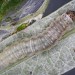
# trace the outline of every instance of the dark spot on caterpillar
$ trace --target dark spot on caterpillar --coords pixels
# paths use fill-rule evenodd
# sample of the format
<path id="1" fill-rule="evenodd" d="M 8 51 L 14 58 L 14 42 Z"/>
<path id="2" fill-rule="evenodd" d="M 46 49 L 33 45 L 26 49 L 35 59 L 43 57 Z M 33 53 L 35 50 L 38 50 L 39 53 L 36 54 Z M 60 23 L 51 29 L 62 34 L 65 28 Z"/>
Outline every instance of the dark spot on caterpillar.
<path id="1" fill-rule="evenodd" d="M 74 53 L 75 52 L 75 48 L 73 48 Z"/>
<path id="2" fill-rule="evenodd" d="M 30 71 L 30 75 L 32 75 L 32 71 Z"/>

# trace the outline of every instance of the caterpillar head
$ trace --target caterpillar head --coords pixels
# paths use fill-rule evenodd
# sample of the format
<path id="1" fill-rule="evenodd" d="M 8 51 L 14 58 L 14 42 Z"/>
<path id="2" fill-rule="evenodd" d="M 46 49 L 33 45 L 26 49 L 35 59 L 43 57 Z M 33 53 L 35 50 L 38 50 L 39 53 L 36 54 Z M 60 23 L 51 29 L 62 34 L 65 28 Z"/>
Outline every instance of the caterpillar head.
<path id="1" fill-rule="evenodd" d="M 67 16 L 68 14 L 72 20 L 75 21 L 75 11 L 72 11 L 70 10 L 66 12 Z"/>

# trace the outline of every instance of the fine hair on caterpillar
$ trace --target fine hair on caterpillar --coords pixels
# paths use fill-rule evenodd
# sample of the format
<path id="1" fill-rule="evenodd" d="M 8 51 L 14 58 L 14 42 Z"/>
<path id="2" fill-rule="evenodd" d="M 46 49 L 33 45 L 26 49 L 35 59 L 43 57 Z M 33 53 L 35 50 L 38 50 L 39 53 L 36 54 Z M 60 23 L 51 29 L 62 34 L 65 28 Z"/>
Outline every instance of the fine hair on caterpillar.
<path id="1" fill-rule="evenodd" d="M 54 47 L 52 46 L 55 45 L 62 36 L 66 32 L 74 28 L 75 26 L 74 27 L 74 22 L 73 22 L 75 19 L 75 12 L 74 11 L 71 11 L 64 13 L 52 21 L 51 25 L 45 30 L 43 30 L 45 31 L 36 36 L 32 36 L 31 38 L 26 41 L 21 42 L 18 44 L 13 46 L 13 45 L 9 47 L 5 48 L 5 49 L 0 55 L 0 70 L 2 70 L 9 66 L 10 66 L 11 63 L 15 63 L 16 61 L 25 57 L 26 56 L 28 56 L 35 53 L 35 52 L 42 51 L 48 48 L 49 47 L 50 48 Z"/>

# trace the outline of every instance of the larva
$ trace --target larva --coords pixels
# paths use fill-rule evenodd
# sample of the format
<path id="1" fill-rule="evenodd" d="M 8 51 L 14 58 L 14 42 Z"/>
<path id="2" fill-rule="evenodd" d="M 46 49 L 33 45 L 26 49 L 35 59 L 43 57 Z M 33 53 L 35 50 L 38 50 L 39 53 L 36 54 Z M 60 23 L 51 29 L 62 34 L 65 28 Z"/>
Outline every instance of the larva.
<path id="1" fill-rule="evenodd" d="M 75 19 L 75 12 L 74 11 L 70 11 L 68 12 L 63 14 L 54 20 L 48 28 L 43 32 L 36 36 L 33 36 L 29 39 L 27 41 L 23 41 L 16 45 L 12 46 L 9 47 L 4 50 L 0 55 L 0 70 L 2 70 L 9 66 L 10 66 L 10 64 L 14 63 L 18 60 L 24 58 L 26 56 L 30 56 L 37 52 L 42 51 L 48 48 L 48 47 L 52 48 L 54 44 L 55 45 L 57 41 L 58 43 L 58 41 L 62 36 L 64 33 L 70 30 L 75 27 L 74 24 L 74 22 L 73 22 Z"/>

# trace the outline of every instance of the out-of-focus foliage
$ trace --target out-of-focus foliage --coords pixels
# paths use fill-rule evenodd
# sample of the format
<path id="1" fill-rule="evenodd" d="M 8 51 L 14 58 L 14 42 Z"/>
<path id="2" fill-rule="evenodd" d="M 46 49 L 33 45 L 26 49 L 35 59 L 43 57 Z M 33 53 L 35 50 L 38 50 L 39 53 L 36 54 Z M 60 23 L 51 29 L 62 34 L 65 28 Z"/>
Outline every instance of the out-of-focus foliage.
<path id="1" fill-rule="evenodd" d="M 3 2 L 3 0 L 0 0 L 0 9 L 1 7 L 1 6 Z"/>
<path id="2" fill-rule="evenodd" d="M 14 10 L 16 6 L 17 6 L 22 2 L 25 0 L 0 0 L 0 21 L 4 15 L 10 10 Z"/>

